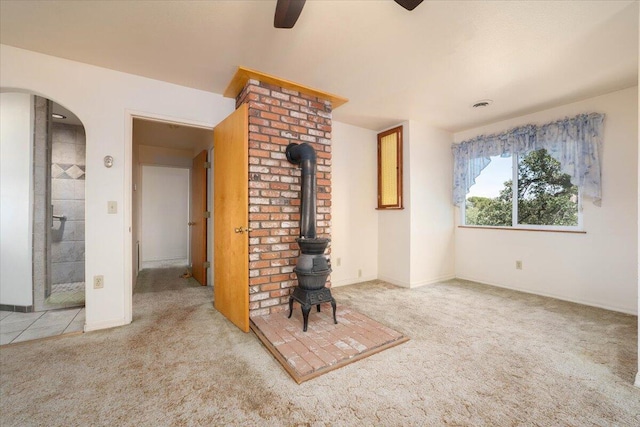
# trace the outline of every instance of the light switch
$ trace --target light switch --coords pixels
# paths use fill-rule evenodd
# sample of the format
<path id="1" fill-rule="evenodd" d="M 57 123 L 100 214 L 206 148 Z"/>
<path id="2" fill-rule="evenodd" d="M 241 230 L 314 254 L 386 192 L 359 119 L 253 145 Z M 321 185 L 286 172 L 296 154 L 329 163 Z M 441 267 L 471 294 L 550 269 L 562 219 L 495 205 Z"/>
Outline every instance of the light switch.
<path id="1" fill-rule="evenodd" d="M 116 214 L 117 212 L 117 202 L 115 201 L 108 201 L 108 214 Z"/>

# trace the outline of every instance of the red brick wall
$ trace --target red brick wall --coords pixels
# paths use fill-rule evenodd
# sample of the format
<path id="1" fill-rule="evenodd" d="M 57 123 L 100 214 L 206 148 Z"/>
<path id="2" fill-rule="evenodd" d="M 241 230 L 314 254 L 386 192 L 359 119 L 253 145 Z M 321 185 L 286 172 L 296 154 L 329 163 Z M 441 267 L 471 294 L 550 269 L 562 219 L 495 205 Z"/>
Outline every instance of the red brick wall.
<path id="1" fill-rule="evenodd" d="M 251 231 L 249 235 L 249 270 L 250 316 L 263 315 L 287 309 L 289 295 L 296 283 L 294 269 L 299 252 L 295 239 L 299 236 L 300 202 L 300 168 L 286 161 L 285 150 L 288 143 L 310 143 L 317 152 L 317 236 L 331 238 L 331 102 L 318 98 L 250 79 L 236 99 L 236 107 L 247 102 L 249 107 L 249 218 Z"/>

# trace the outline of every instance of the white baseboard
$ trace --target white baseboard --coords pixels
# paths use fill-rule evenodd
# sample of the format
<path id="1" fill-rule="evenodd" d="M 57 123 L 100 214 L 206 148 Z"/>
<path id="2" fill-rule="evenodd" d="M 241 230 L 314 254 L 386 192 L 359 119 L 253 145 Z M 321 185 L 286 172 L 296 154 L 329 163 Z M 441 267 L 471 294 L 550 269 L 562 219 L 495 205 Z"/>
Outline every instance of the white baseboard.
<path id="1" fill-rule="evenodd" d="M 379 276 L 378 279 L 387 282 L 396 286 L 407 288 L 414 288 L 431 284 L 456 278 L 455 274 L 451 273 L 453 274 L 449 274 L 433 278 L 421 280 L 416 282 L 407 282 L 401 281 L 387 277 L 383 276 Z"/>
<path id="2" fill-rule="evenodd" d="M 119 319 L 114 319 L 103 321 L 93 322 L 89 323 L 85 323 L 84 328 L 84 332 L 88 332 L 122 326 L 123 326 L 128 324 L 132 322 L 128 322 L 123 318 L 117 318 Z"/>
<path id="3" fill-rule="evenodd" d="M 470 281 L 491 286 L 508 289 L 530 294 L 552 298 L 560 300 L 579 304 L 618 312 L 626 314 L 638 315 L 637 310 L 627 308 L 612 306 L 595 302 L 575 298 L 571 298 L 551 293 L 542 292 L 521 288 L 488 282 L 469 277 L 461 276 L 457 276 L 458 279 Z"/>
<path id="4" fill-rule="evenodd" d="M 338 287 L 345 286 L 353 284 L 376 280 L 378 279 L 377 276 L 365 276 L 367 277 L 351 278 L 334 281 L 332 278 L 331 282 L 331 286 L 334 287 Z"/>
<path id="5" fill-rule="evenodd" d="M 409 288 L 411 287 L 411 283 L 409 282 L 400 281 L 395 279 L 384 276 L 379 276 L 378 279 L 400 287 Z"/>
<path id="6" fill-rule="evenodd" d="M 440 276 L 436 278 L 423 280 L 416 282 L 412 282 L 410 286 L 411 288 L 415 288 L 440 282 L 454 279 L 456 278 L 455 274 L 451 273 L 446 275 Z"/>
<path id="7" fill-rule="evenodd" d="M 636 377 L 634 385 L 639 388 L 640 388 L 640 372 L 638 372 L 636 376 Z"/>

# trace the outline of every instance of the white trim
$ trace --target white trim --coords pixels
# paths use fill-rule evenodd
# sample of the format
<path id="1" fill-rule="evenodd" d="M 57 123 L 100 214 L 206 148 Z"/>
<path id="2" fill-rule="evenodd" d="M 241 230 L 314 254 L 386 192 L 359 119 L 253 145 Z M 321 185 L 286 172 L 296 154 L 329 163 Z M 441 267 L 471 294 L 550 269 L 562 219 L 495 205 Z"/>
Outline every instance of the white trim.
<path id="1" fill-rule="evenodd" d="M 410 282 L 406 282 L 400 281 L 387 277 L 383 276 L 379 276 L 378 279 L 389 283 L 397 286 L 407 288 L 411 288 L 411 286 Z"/>
<path id="2" fill-rule="evenodd" d="M 133 184 L 133 121 L 134 115 L 131 111 L 125 110 L 125 127 L 124 178 L 124 196 L 123 200 L 124 214 L 124 246 L 123 250 L 124 258 L 124 285 L 123 289 L 124 313 L 124 324 L 130 324 L 133 316 L 132 309 L 133 279 L 133 244 L 132 240 L 133 214 L 132 204 L 133 192 L 132 188 Z M 85 325 L 85 332 L 92 329 L 87 329 L 89 325 Z M 105 322 L 97 322 L 100 324 Z"/>
<path id="3" fill-rule="evenodd" d="M 543 225 L 521 224 L 518 221 L 518 176 L 520 156 L 517 154 L 512 154 L 512 208 L 512 222 L 511 226 L 488 225 L 475 225 L 466 223 L 466 196 L 460 210 L 460 224 L 470 227 L 486 227 L 510 229 L 523 229 L 549 231 L 565 231 L 584 232 L 582 204 L 582 190 L 578 185 L 578 205 L 577 214 L 578 224 L 574 226 Z"/>
<path id="4" fill-rule="evenodd" d="M 119 319 L 114 319 L 95 322 L 89 323 L 85 323 L 84 328 L 84 332 L 88 332 L 105 329 L 127 325 L 131 323 L 131 320 L 127 320 L 126 318 L 117 318 Z"/>
<path id="5" fill-rule="evenodd" d="M 512 222 L 511 226 L 514 227 L 518 226 L 518 221 L 519 215 L 518 211 L 519 191 L 518 185 L 519 183 L 519 157 L 517 153 L 511 154 L 512 160 L 512 199 Z"/>
<path id="6" fill-rule="evenodd" d="M 332 281 L 331 283 L 332 287 L 338 287 L 361 283 L 376 280 L 382 281 L 401 287 L 410 289 L 419 287 L 444 281 L 451 280 L 456 278 L 455 274 L 452 273 L 434 278 L 409 283 L 382 276 L 377 277 L 375 276 L 369 276 L 365 277 L 344 279 L 337 281 Z"/>
<path id="7" fill-rule="evenodd" d="M 456 275 L 453 273 L 449 274 L 448 274 L 440 276 L 436 278 L 423 280 L 416 282 L 412 282 L 410 286 L 411 288 L 415 288 L 432 284 L 445 281 L 451 280 L 456 278 Z"/>
<path id="8" fill-rule="evenodd" d="M 638 372 L 636 376 L 634 385 L 639 388 L 640 388 L 640 372 Z"/>
<path id="9" fill-rule="evenodd" d="M 559 300 L 608 310 L 637 316 L 637 311 L 632 311 L 634 310 L 621 307 L 617 307 L 574 298 L 569 298 L 555 294 L 542 292 L 535 292 L 530 290 L 483 281 L 477 279 L 461 276 L 456 276 L 457 279 L 469 281 L 485 285 L 512 290 L 529 294 L 551 298 Z"/>
<path id="10" fill-rule="evenodd" d="M 210 130 L 214 130 L 214 125 L 208 122 L 204 122 L 169 116 L 141 111 L 131 110 L 128 109 L 124 112 L 129 116 L 134 118 L 171 124 L 184 125 L 191 127 L 195 127 Z"/>
<path id="11" fill-rule="evenodd" d="M 578 226 L 565 226 L 543 225 L 521 224 L 517 224 L 511 227 L 501 227 L 508 229 L 524 229 L 529 230 L 552 231 L 563 231 L 582 232 L 586 232 L 582 226 L 582 220 L 581 218 L 582 214 L 578 212 Z"/>
<path id="12" fill-rule="evenodd" d="M 350 278 L 344 279 L 336 281 L 332 280 L 331 281 L 331 287 L 339 287 L 344 286 L 376 280 L 378 280 L 378 276 L 364 276 L 366 277 Z"/>
<path id="13" fill-rule="evenodd" d="M 99 325 L 106 324 L 112 326 L 103 326 L 106 328 L 131 323 L 133 315 L 132 297 L 133 291 L 133 245 L 131 233 L 132 233 L 133 221 L 132 199 L 133 195 L 133 179 L 132 175 L 133 167 L 133 119 L 135 118 L 174 124 L 185 125 L 211 130 L 215 129 L 213 124 L 209 122 L 204 122 L 169 116 L 136 110 L 125 109 L 125 135 L 124 172 L 125 176 L 124 183 L 124 231 L 126 236 L 124 246 L 124 313 L 125 311 L 124 323 L 120 323 L 111 325 L 110 321 L 97 323 L 93 325 Z M 85 331 L 88 329 L 85 324 Z"/>

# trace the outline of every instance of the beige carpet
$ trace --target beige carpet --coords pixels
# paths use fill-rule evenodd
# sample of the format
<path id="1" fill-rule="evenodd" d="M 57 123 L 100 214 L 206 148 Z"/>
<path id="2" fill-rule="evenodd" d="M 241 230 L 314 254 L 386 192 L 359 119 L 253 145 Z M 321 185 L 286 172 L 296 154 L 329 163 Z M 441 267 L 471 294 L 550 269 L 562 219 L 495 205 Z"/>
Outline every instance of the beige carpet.
<path id="1" fill-rule="evenodd" d="M 468 283 L 448 282 L 410 291 L 375 282 L 333 289 L 338 304 L 349 305 L 411 338 L 408 342 L 297 386 L 252 334 L 243 334 L 212 309 L 210 288 L 199 287 L 191 280 L 177 279 L 180 270 L 143 272 L 139 292 L 134 295 L 134 323 L 126 327 L 0 349 L 0 426 L 128 425 L 132 426 L 203 425 L 422 426 L 426 425 L 499 426 L 527 425 L 548 426 L 640 426 L 640 390 L 631 385 L 637 369 L 636 317 Z"/>

